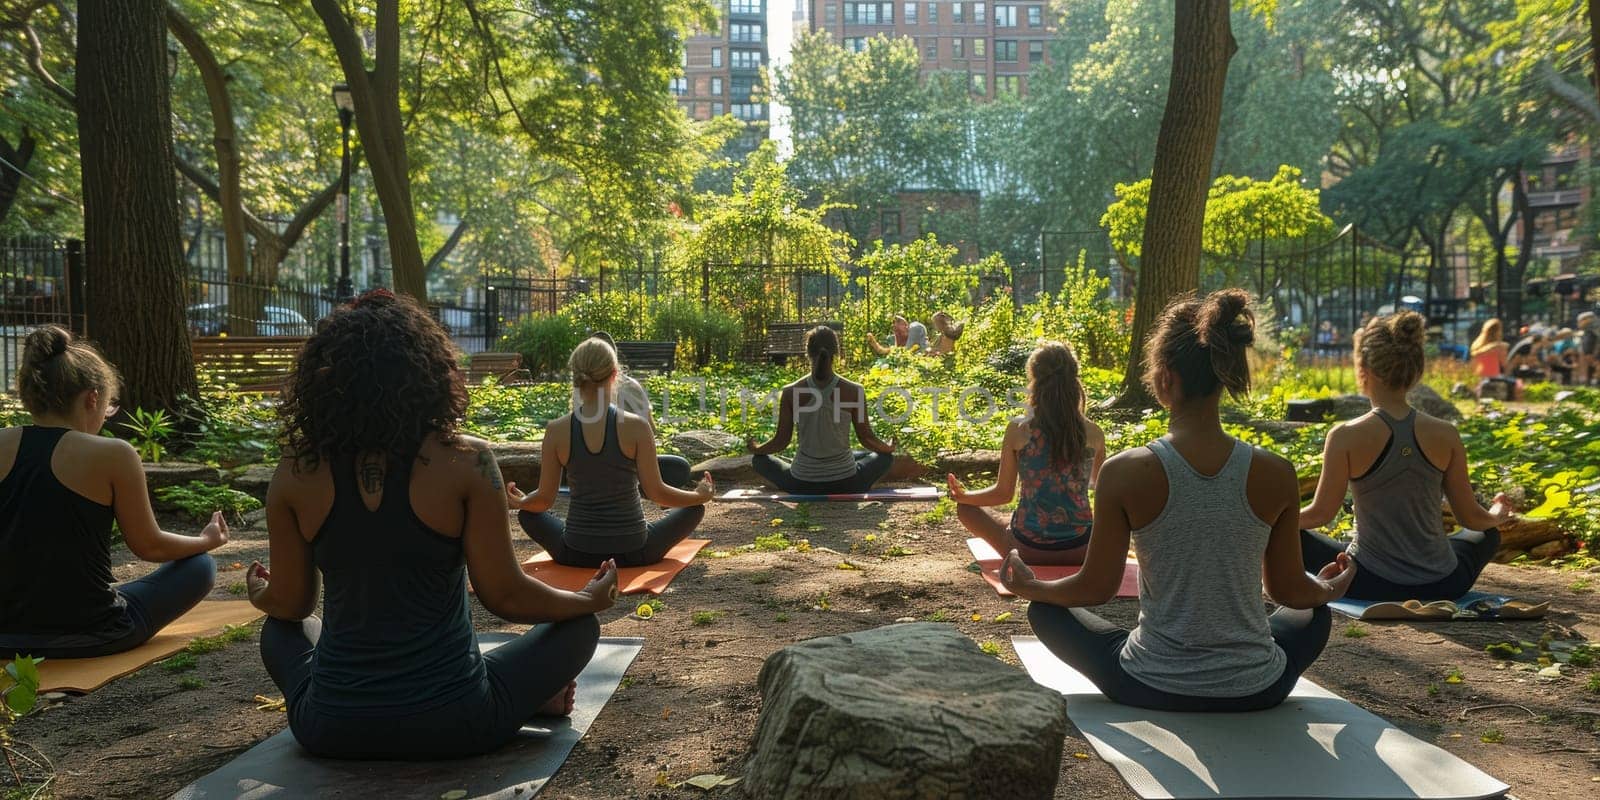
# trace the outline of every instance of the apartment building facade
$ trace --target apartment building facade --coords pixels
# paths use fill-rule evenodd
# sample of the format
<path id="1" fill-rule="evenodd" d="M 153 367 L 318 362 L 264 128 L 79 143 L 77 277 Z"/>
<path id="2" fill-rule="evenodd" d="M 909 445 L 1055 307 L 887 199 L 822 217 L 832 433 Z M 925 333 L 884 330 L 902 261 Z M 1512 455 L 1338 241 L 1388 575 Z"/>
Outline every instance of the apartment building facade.
<path id="1" fill-rule="evenodd" d="M 767 18 L 767 0 L 721 0 L 721 24 L 716 32 L 696 32 L 686 40 L 682 76 L 671 80 L 670 89 L 679 104 L 693 120 L 707 120 L 727 114 L 747 123 L 747 133 L 739 140 L 741 149 L 752 149 L 766 136 L 770 114 L 768 104 L 755 100 L 762 70 L 770 61 L 770 33 Z"/>
<path id="2" fill-rule="evenodd" d="M 938 0 L 918 2 L 855 2 L 843 0 L 809 0 L 809 30 L 825 32 L 846 48 L 860 50 L 872 36 L 902 37 L 914 40 L 922 59 L 923 75 L 938 71 L 964 73 L 974 95 L 987 98 L 1027 92 L 1028 74 L 1035 66 L 1047 62 L 1054 24 L 1046 2 L 1015 0 L 995 3 L 988 0 Z"/>

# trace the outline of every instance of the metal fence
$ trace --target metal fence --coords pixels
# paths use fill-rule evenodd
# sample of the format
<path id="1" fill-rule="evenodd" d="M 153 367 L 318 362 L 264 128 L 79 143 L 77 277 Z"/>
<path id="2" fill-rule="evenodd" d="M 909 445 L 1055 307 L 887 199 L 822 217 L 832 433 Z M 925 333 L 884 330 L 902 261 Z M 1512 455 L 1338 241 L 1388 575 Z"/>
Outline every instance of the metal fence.
<path id="1" fill-rule="evenodd" d="M 0 242 L 0 379 L 6 392 L 16 391 L 16 370 L 21 362 L 23 342 L 29 332 L 40 325 L 55 324 L 77 331 L 83 331 L 83 263 L 81 242 L 39 238 L 15 238 Z"/>

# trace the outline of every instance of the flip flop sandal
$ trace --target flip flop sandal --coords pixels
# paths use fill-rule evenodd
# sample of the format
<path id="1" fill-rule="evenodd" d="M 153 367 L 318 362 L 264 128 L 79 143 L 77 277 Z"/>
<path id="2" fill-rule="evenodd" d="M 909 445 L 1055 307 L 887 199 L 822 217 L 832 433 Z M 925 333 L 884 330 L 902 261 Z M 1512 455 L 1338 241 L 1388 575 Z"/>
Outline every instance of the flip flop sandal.
<path id="1" fill-rule="evenodd" d="M 1390 601 L 1375 603 L 1367 608 L 1361 615 L 1361 619 L 1368 620 L 1439 620 L 1452 618 L 1453 610 L 1439 608 L 1431 604 L 1425 604 L 1417 600 L 1413 599 L 1400 602 Z"/>
<path id="2" fill-rule="evenodd" d="M 1468 605 L 1467 610 L 1473 612 L 1483 619 L 1522 620 L 1542 618 L 1549 609 L 1549 601 L 1534 604 L 1518 600 L 1510 600 L 1500 603 L 1485 598 Z"/>

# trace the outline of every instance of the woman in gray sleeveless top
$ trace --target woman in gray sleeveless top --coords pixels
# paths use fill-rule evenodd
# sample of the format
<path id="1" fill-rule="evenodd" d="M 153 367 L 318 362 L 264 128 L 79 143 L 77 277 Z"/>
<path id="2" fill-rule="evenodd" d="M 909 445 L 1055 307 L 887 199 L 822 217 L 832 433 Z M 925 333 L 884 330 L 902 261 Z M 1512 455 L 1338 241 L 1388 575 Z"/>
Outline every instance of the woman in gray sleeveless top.
<path id="1" fill-rule="evenodd" d="M 620 368 L 614 349 L 604 340 L 590 337 L 575 349 L 569 362 L 575 389 L 574 411 L 548 424 L 541 452 L 540 486 L 533 494 L 524 494 L 511 483 L 507 488 L 511 506 L 519 510 L 520 526 L 560 565 L 591 567 L 613 558 L 620 566 L 643 566 L 659 562 L 671 548 L 694 531 L 704 516 L 704 505 L 713 495 L 713 485 L 707 473 L 694 491 L 684 491 L 663 482 L 651 427 L 645 420 L 611 405 Z M 565 520 L 549 512 L 559 492 L 563 469 L 570 489 L 570 506 Z M 671 510 L 661 519 L 647 523 L 640 499 L 642 495 Z"/>
<path id="2" fill-rule="evenodd" d="M 861 386 L 834 373 L 834 364 L 840 345 L 836 331 L 826 326 L 818 326 L 807 335 L 807 350 L 812 366 L 810 374 L 782 389 L 776 434 L 765 444 L 747 443 L 753 455 L 752 466 L 759 475 L 783 491 L 800 494 L 843 494 L 865 492 L 888 472 L 893 463 L 894 444 L 881 441 L 873 432 L 867 418 L 865 392 Z M 798 439 L 796 456 L 790 465 L 772 456 L 784 450 L 795 435 Z M 852 450 L 851 431 L 868 451 Z"/>
<path id="3" fill-rule="evenodd" d="M 1236 397 L 1249 391 L 1247 351 L 1253 339 L 1253 320 L 1243 291 L 1229 290 L 1205 298 L 1181 300 L 1166 308 L 1146 345 L 1147 385 L 1172 415 L 1169 435 L 1143 448 L 1122 452 L 1104 463 L 1095 500 L 1094 533 L 1082 571 L 1059 581 L 1038 581 L 1015 550 L 1008 555 L 1000 577 L 1014 593 L 1031 601 L 1028 617 L 1041 641 L 1059 658 L 1085 675 L 1112 701 L 1147 708 L 1183 711 L 1249 711 L 1280 704 L 1326 644 L 1332 620 L 1325 604 L 1341 596 L 1353 575 L 1346 556 L 1321 568 L 1316 578 L 1302 570 L 1299 548 L 1297 482 L 1293 468 L 1281 458 L 1233 439 L 1221 427 L 1219 405 L 1224 387 Z M 1130 541 L 1140 564 L 1139 622 L 1135 630 L 1127 631 L 1080 607 L 1110 601 L 1119 586 Z M 1262 583 L 1281 607 L 1268 617 L 1260 600 Z"/>
<path id="4" fill-rule="evenodd" d="M 1323 469 L 1313 502 L 1301 510 L 1301 527 L 1311 530 L 1331 523 L 1342 505 L 1348 485 L 1354 499 L 1355 533 L 1348 543 L 1308 530 L 1302 532 L 1302 551 L 1308 566 L 1346 552 L 1362 569 L 1349 590 L 1349 597 L 1373 601 L 1454 600 L 1467 593 L 1499 547 L 1497 527 L 1511 517 L 1509 504 L 1500 496 L 1491 509 L 1484 509 L 1472 493 L 1463 445 L 1453 425 L 1414 410 L 1405 399 L 1424 373 L 1424 320 L 1418 313 L 1408 311 L 1372 320 L 1357 336 L 1355 354 L 1358 382 L 1373 404 L 1373 412 L 1332 428 L 1326 438 Z M 1467 529 L 1451 534 L 1442 527 L 1441 500 L 1448 499 L 1455 517 Z"/>

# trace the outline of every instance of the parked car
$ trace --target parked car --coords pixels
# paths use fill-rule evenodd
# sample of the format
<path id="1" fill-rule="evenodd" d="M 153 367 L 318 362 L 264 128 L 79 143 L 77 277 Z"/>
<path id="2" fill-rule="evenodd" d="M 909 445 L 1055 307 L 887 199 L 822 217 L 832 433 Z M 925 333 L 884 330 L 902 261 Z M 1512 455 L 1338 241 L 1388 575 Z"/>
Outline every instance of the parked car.
<path id="1" fill-rule="evenodd" d="M 310 336 L 313 332 L 313 325 L 294 309 L 276 306 L 263 306 L 262 317 L 256 321 L 256 336 Z M 198 336 L 214 336 L 232 333 L 234 319 L 227 304 L 204 303 L 191 306 L 186 310 L 191 334 Z"/>

